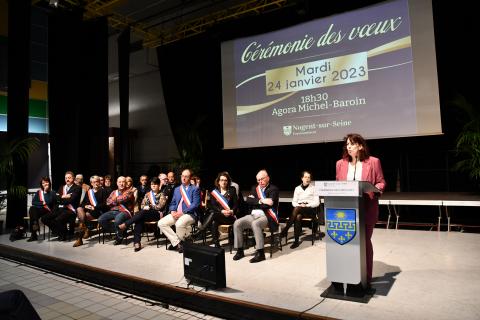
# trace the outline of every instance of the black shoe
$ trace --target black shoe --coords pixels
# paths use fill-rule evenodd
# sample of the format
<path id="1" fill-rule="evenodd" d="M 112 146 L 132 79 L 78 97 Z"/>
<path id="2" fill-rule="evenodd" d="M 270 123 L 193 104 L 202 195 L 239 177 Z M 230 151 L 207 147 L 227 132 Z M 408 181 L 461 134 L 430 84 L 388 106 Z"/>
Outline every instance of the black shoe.
<path id="1" fill-rule="evenodd" d="M 114 242 L 114 243 L 112 244 L 116 246 L 121 244 L 123 239 L 121 238 L 119 238 L 117 237 Z"/>
<path id="2" fill-rule="evenodd" d="M 320 232 L 319 236 L 320 238 L 321 241 L 325 236 L 325 233 L 324 232 Z"/>
<path id="3" fill-rule="evenodd" d="M 134 248 L 134 252 L 137 252 L 141 250 L 142 248 L 141 244 L 139 243 L 137 244 L 135 244 Z"/>
<path id="4" fill-rule="evenodd" d="M 179 253 L 183 253 L 184 249 L 182 243 L 179 243 L 177 246 L 177 250 Z"/>
<path id="5" fill-rule="evenodd" d="M 29 237 L 31 238 L 27 239 L 27 242 L 31 242 L 39 240 L 38 239 L 38 237 L 36 233 L 34 233 Z"/>
<path id="6" fill-rule="evenodd" d="M 177 251 L 178 249 L 178 245 L 176 246 L 172 246 L 174 245 L 170 244 L 167 249 L 173 251 Z"/>
<path id="7" fill-rule="evenodd" d="M 234 261 L 236 261 L 244 257 L 245 256 L 244 253 L 243 249 L 237 249 L 237 251 L 233 258 Z"/>
<path id="8" fill-rule="evenodd" d="M 266 259 L 263 250 L 257 250 L 254 257 L 251 260 L 250 258 L 250 263 L 255 263 L 260 262 Z"/>
<path id="9" fill-rule="evenodd" d="M 219 242 L 220 241 L 215 241 L 214 243 L 214 247 L 217 248 L 221 248 L 221 246 Z"/>
<path id="10" fill-rule="evenodd" d="M 290 249 L 293 249 L 297 248 L 300 244 L 300 242 L 296 241 L 294 241 L 292 245 L 291 244 Z"/>

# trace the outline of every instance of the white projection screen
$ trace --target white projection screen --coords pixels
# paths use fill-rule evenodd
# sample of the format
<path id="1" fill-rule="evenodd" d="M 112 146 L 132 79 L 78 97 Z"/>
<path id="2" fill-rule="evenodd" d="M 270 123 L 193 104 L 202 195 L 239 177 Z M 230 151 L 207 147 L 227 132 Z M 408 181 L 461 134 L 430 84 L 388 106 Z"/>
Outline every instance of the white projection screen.
<path id="1" fill-rule="evenodd" d="M 308 22 L 285 29 L 222 43 L 222 69 L 224 144 L 225 149 L 340 141 L 347 133 L 356 132 L 370 139 L 442 134 L 438 89 L 432 8 L 431 0 L 395 0 Z"/>

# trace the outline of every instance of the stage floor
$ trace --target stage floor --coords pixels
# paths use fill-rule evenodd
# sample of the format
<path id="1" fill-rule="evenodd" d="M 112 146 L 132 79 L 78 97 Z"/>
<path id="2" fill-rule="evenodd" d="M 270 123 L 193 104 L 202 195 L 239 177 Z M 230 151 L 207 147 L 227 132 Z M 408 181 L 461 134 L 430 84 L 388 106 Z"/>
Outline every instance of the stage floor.
<path id="1" fill-rule="evenodd" d="M 326 280 L 325 259 L 325 242 L 317 240 L 313 246 L 307 237 L 298 249 L 291 250 L 288 245 L 263 262 L 254 264 L 248 262 L 255 249 L 246 250 L 247 257 L 234 262 L 225 243 L 226 256 L 227 289 L 221 290 L 208 290 L 210 294 L 297 311 L 306 311 L 312 314 L 344 319 L 480 319 L 480 234 L 375 229 L 373 236 L 374 251 L 373 286 L 376 290 L 375 296 L 366 304 L 321 298 L 320 294 L 331 284 Z M 72 249 L 72 242 L 42 241 L 29 243 L 24 240 L 10 242 L 7 235 L 0 235 L 0 244 L 14 247 L 54 257 L 143 278 L 174 286 L 185 287 L 187 282 L 183 277 L 183 263 L 181 254 L 165 250 L 164 245 L 157 249 L 154 241 L 135 254 L 132 244 L 114 246 L 112 241 L 101 245 L 94 237 L 81 247 Z"/>

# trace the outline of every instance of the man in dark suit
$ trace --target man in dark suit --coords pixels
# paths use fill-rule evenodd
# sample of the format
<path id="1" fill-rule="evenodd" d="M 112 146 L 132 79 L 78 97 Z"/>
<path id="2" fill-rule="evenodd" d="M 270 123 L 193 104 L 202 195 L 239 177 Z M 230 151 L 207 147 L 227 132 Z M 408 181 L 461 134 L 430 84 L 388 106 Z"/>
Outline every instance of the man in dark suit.
<path id="1" fill-rule="evenodd" d="M 170 240 L 171 244 L 168 250 L 176 250 L 181 254 L 183 251 L 182 243 L 188 233 L 188 227 L 197 222 L 199 217 L 200 197 L 200 191 L 198 187 L 190 184 L 190 179 L 192 174 L 190 169 L 186 169 L 182 171 L 181 180 L 182 184 L 175 189 L 173 195 L 169 208 L 170 213 L 164 217 L 158 222 L 158 226 L 162 233 Z M 171 227 L 173 224 L 177 228 L 175 233 Z"/>
<path id="2" fill-rule="evenodd" d="M 58 241 L 65 241 L 67 237 L 67 223 L 69 224 L 71 232 L 73 233 L 76 214 L 76 210 L 79 205 L 82 192 L 82 188 L 75 184 L 74 183 L 74 173 L 68 170 L 65 174 L 65 184 L 58 189 L 57 198 L 58 207 L 52 212 L 45 215 L 41 218 L 42 222 L 49 227 L 52 231 L 58 235 Z"/>
<path id="3" fill-rule="evenodd" d="M 278 230 L 278 214 L 279 192 L 278 188 L 270 183 L 270 179 L 266 170 L 260 170 L 256 177 L 258 185 L 253 186 L 247 198 L 246 203 L 249 208 L 250 214 L 236 220 L 233 227 L 234 233 L 234 246 L 238 250 L 232 260 L 238 260 L 244 257 L 243 242 L 243 230 L 249 227 L 253 231 L 257 249 L 254 257 L 250 260 L 251 264 L 265 260 L 264 247 L 264 240 L 263 229 L 268 226 L 273 231 Z"/>

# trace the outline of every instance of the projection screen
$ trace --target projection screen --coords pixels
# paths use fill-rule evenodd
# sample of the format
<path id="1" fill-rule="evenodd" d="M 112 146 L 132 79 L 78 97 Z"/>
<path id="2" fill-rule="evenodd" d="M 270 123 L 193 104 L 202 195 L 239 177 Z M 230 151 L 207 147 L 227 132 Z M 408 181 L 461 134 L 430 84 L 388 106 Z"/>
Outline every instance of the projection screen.
<path id="1" fill-rule="evenodd" d="M 277 31 L 229 41 L 222 43 L 222 68 L 224 149 L 327 142 L 341 140 L 346 133 L 357 132 L 370 139 L 442 134 L 441 125 L 431 0 L 395 0 L 312 21 Z"/>

